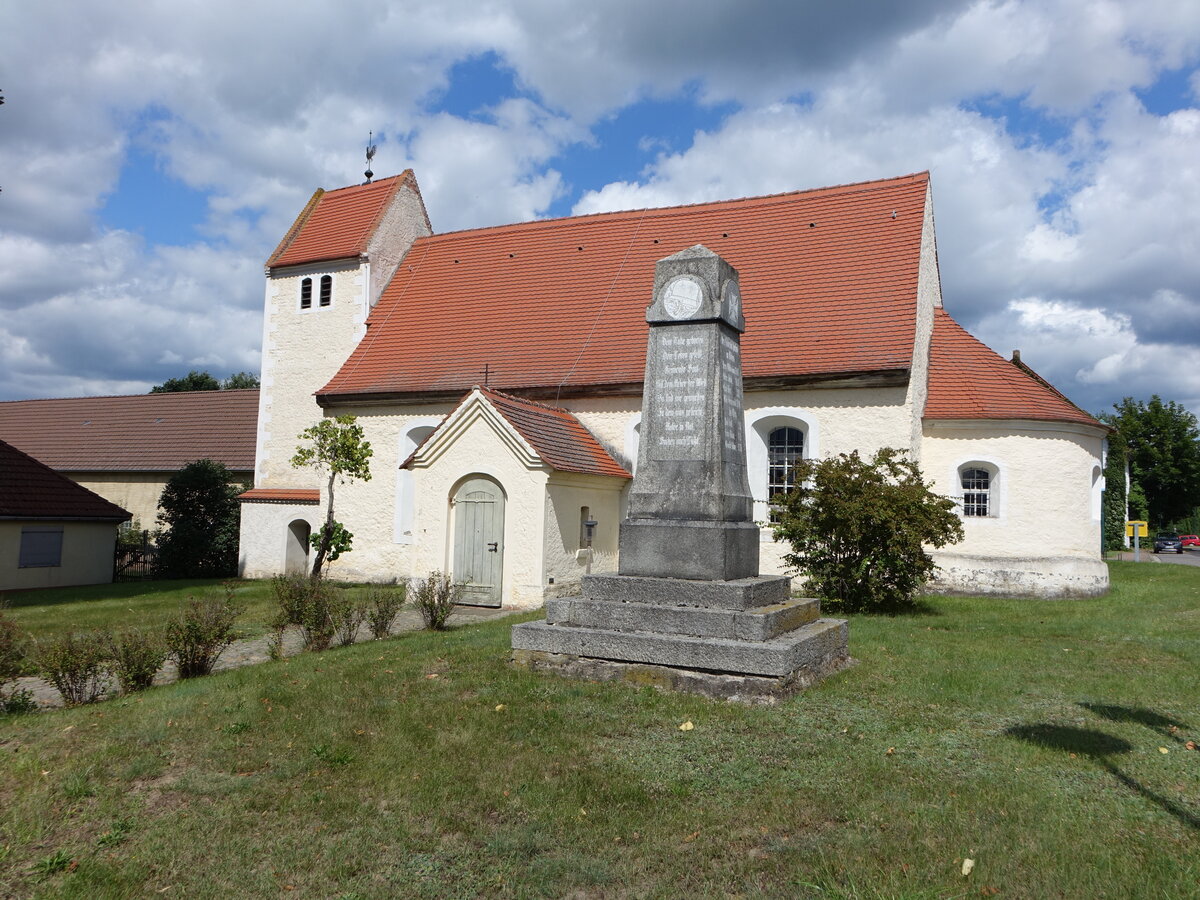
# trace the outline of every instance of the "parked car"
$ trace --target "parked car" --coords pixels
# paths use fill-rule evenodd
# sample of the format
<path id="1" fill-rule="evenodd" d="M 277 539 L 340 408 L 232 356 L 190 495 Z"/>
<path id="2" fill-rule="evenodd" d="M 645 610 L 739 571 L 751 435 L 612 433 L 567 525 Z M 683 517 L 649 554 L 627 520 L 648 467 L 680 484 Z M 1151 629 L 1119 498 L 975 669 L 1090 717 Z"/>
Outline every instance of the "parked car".
<path id="1" fill-rule="evenodd" d="M 1169 552 L 1183 553 L 1183 549 L 1179 534 L 1173 533 L 1160 533 L 1155 536 L 1153 550 L 1154 553 Z"/>
<path id="2" fill-rule="evenodd" d="M 1200 548 L 1200 536 L 1194 535 L 1181 535 L 1180 538 L 1181 544 L 1183 548 Z"/>

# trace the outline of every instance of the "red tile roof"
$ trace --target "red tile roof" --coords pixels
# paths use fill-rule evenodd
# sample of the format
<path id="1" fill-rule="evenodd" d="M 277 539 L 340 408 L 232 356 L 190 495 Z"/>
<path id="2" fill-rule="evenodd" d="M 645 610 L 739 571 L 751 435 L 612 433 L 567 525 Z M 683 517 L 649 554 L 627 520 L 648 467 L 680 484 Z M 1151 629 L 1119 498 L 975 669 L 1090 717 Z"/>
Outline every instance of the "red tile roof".
<path id="1" fill-rule="evenodd" d="M 416 240 L 368 320 L 368 333 L 319 397 L 464 392 L 481 379 L 486 365 L 490 383 L 504 389 L 552 394 L 558 386 L 639 389 L 644 373 L 646 338 L 645 310 L 651 300 L 655 261 L 700 242 L 739 269 L 747 326 L 743 342 L 744 376 L 751 381 L 908 370 L 913 350 L 917 285 L 928 176 L 927 172 L 883 181 L 724 202 L 549 220 L 430 236 Z"/>
<path id="2" fill-rule="evenodd" d="M 628 478 L 633 476 L 611 456 L 588 430 L 567 410 L 516 397 L 486 388 L 480 388 L 481 392 L 493 406 L 535 450 L 542 459 L 556 470 Z"/>
<path id="3" fill-rule="evenodd" d="M 367 250 L 370 240 L 395 193 L 407 182 L 416 190 L 415 178 L 411 169 L 399 175 L 364 184 L 328 191 L 318 189 L 267 262 L 269 268 L 360 256 Z"/>
<path id="4" fill-rule="evenodd" d="M 924 413 L 924 419 L 1019 419 L 1070 422 L 1105 428 L 1101 423 L 1075 405 L 1024 364 L 1004 359 L 967 332 L 943 309 L 936 309 L 930 355 L 928 396 Z"/>
<path id="5" fill-rule="evenodd" d="M 232 390 L 0 402 L 0 437 L 58 471 L 176 471 L 195 459 L 210 458 L 237 472 L 254 470 L 259 390 Z"/>
<path id="6" fill-rule="evenodd" d="M 132 518 L 130 513 L 53 470 L 48 466 L 3 441 L 0 441 L 0 519 L 86 520 L 120 522 Z"/>
<path id="7" fill-rule="evenodd" d="M 256 488 L 241 493 L 237 499 L 242 502 L 280 503 L 301 504 L 318 504 L 320 500 L 320 489 L 278 489 Z"/>

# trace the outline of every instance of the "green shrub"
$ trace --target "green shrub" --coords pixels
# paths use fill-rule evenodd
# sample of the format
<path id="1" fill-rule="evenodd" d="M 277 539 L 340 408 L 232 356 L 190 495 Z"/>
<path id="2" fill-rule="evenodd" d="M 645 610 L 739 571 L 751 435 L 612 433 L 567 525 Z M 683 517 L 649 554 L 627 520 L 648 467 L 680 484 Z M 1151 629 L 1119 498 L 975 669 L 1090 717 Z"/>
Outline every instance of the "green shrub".
<path id="1" fill-rule="evenodd" d="M 101 632 L 83 633 L 70 632 L 35 644 L 35 663 L 40 674 L 58 690 L 67 706 L 75 706 L 95 702 L 105 694 L 107 678 L 105 635 Z"/>
<path id="2" fill-rule="evenodd" d="M 461 597 L 465 584 L 453 582 L 450 577 L 438 571 L 434 571 L 427 578 L 414 579 L 410 592 L 412 600 L 420 614 L 426 629 L 444 630 L 454 607 Z"/>
<path id="3" fill-rule="evenodd" d="M 21 636 L 16 623 L 5 614 L 2 606 L 0 606 L 0 692 L 12 680 L 21 674 L 24 655 Z"/>
<path id="4" fill-rule="evenodd" d="M 822 460 L 803 460 L 796 463 L 793 490 L 776 498 L 778 521 L 773 527 L 776 538 L 792 546 L 784 561 L 806 576 L 808 588 L 824 601 L 832 601 L 846 612 L 895 612 L 911 607 L 916 592 L 937 568 L 923 546 L 941 547 L 962 539 L 963 531 L 953 500 L 933 494 L 927 487 L 916 464 L 895 448 L 883 448 L 868 462 L 860 458 L 857 451 Z"/>
<path id="5" fill-rule="evenodd" d="M 402 583 L 395 585 L 373 585 L 362 590 L 361 599 L 366 608 L 368 625 L 374 638 L 379 639 L 389 636 L 396 618 L 406 602 L 406 585 Z"/>
<path id="6" fill-rule="evenodd" d="M 334 589 L 321 577 L 295 573 L 272 578 L 272 588 L 279 610 L 275 625 L 281 631 L 289 626 L 296 626 L 301 632 L 304 649 L 319 652 L 328 648 L 336 630 L 333 614 Z"/>
<path id="7" fill-rule="evenodd" d="M 210 597 L 201 600 L 191 599 L 178 616 L 168 621 L 165 631 L 165 643 L 169 654 L 178 664 L 180 678 L 190 678 L 209 674 L 219 656 L 237 637 L 233 624 L 242 610 L 232 602 L 232 588 L 227 588 L 225 598 Z"/>
<path id="8" fill-rule="evenodd" d="M 336 590 L 331 601 L 331 617 L 339 644 L 344 647 L 354 643 L 358 632 L 368 615 L 368 610 L 365 604 L 358 602 L 345 590 Z"/>
<path id="9" fill-rule="evenodd" d="M 117 679 L 124 693 L 130 693 L 146 689 L 152 685 L 154 677 L 166 659 L 167 648 L 160 633 L 144 630 L 127 630 L 106 635 L 106 648 L 112 673 Z"/>
<path id="10" fill-rule="evenodd" d="M 13 691 L 6 696 L 0 695 L 0 714 L 20 714 L 32 712 L 38 708 L 36 700 L 32 692 L 24 689 L 19 689 Z"/>
<path id="11" fill-rule="evenodd" d="M 168 481 L 160 497 L 158 522 L 162 526 L 155 566 L 157 576 L 171 578 L 225 577 L 235 575 L 238 565 L 240 508 L 237 496 L 245 487 L 233 482 L 233 473 L 221 463 L 206 458 L 188 464 Z"/>

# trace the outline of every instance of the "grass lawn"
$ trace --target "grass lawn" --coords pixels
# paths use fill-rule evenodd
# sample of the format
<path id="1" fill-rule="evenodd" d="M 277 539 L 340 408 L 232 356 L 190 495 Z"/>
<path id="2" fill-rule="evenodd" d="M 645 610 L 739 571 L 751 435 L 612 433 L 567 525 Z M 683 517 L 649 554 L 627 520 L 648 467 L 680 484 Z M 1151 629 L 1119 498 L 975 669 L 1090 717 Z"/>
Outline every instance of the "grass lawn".
<path id="1" fill-rule="evenodd" d="M 225 595 L 224 581 L 208 579 L 129 582 L 13 592 L 0 596 L 0 600 L 8 607 L 4 612 L 24 631 L 39 639 L 73 631 L 150 627 L 162 625 L 190 599 Z M 230 579 L 228 583 L 234 586 L 235 601 L 245 608 L 238 620 L 239 629 L 247 638 L 268 632 L 277 610 L 272 595 L 270 582 Z"/>
<path id="2" fill-rule="evenodd" d="M 1112 594 L 1100 599 L 1050 602 L 934 598 L 920 615 L 851 619 L 853 669 L 778 707 L 744 707 L 626 687 L 527 675 L 506 665 L 510 619 L 438 634 L 421 633 L 229 672 L 90 707 L 0 720 L 0 895 L 47 897 L 567 897 L 1194 897 L 1200 895 L 1200 753 L 1184 746 L 1200 739 L 1200 568 L 1114 563 Z"/>

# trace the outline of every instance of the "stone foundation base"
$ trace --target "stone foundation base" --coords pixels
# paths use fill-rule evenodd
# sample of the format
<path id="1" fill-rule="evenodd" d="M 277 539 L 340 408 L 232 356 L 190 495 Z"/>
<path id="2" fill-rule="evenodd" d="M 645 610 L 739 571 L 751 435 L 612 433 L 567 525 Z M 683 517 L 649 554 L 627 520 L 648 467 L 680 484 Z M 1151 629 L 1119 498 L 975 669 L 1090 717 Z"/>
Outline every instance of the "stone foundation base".
<path id="1" fill-rule="evenodd" d="M 1099 556 L 1085 557 L 1006 558 L 969 556 L 943 551 L 934 551 L 930 554 L 939 568 L 927 589 L 933 593 L 1022 597 L 1049 599 L 1100 596 L 1109 590 L 1108 568 Z"/>
<path id="2" fill-rule="evenodd" d="M 714 699 L 757 704 L 771 704 L 813 686 L 825 678 L 851 666 L 856 662 L 845 654 L 834 654 L 780 677 L 729 674 L 643 663 L 622 662 L 534 650 L 517 650 L 511 652 L 512 665 L 534 672 L 544 672 L 590 681 L 619 681 L 638 686 L 650 686 L 662 691 L 675 691 L 697 694 Z"/>

